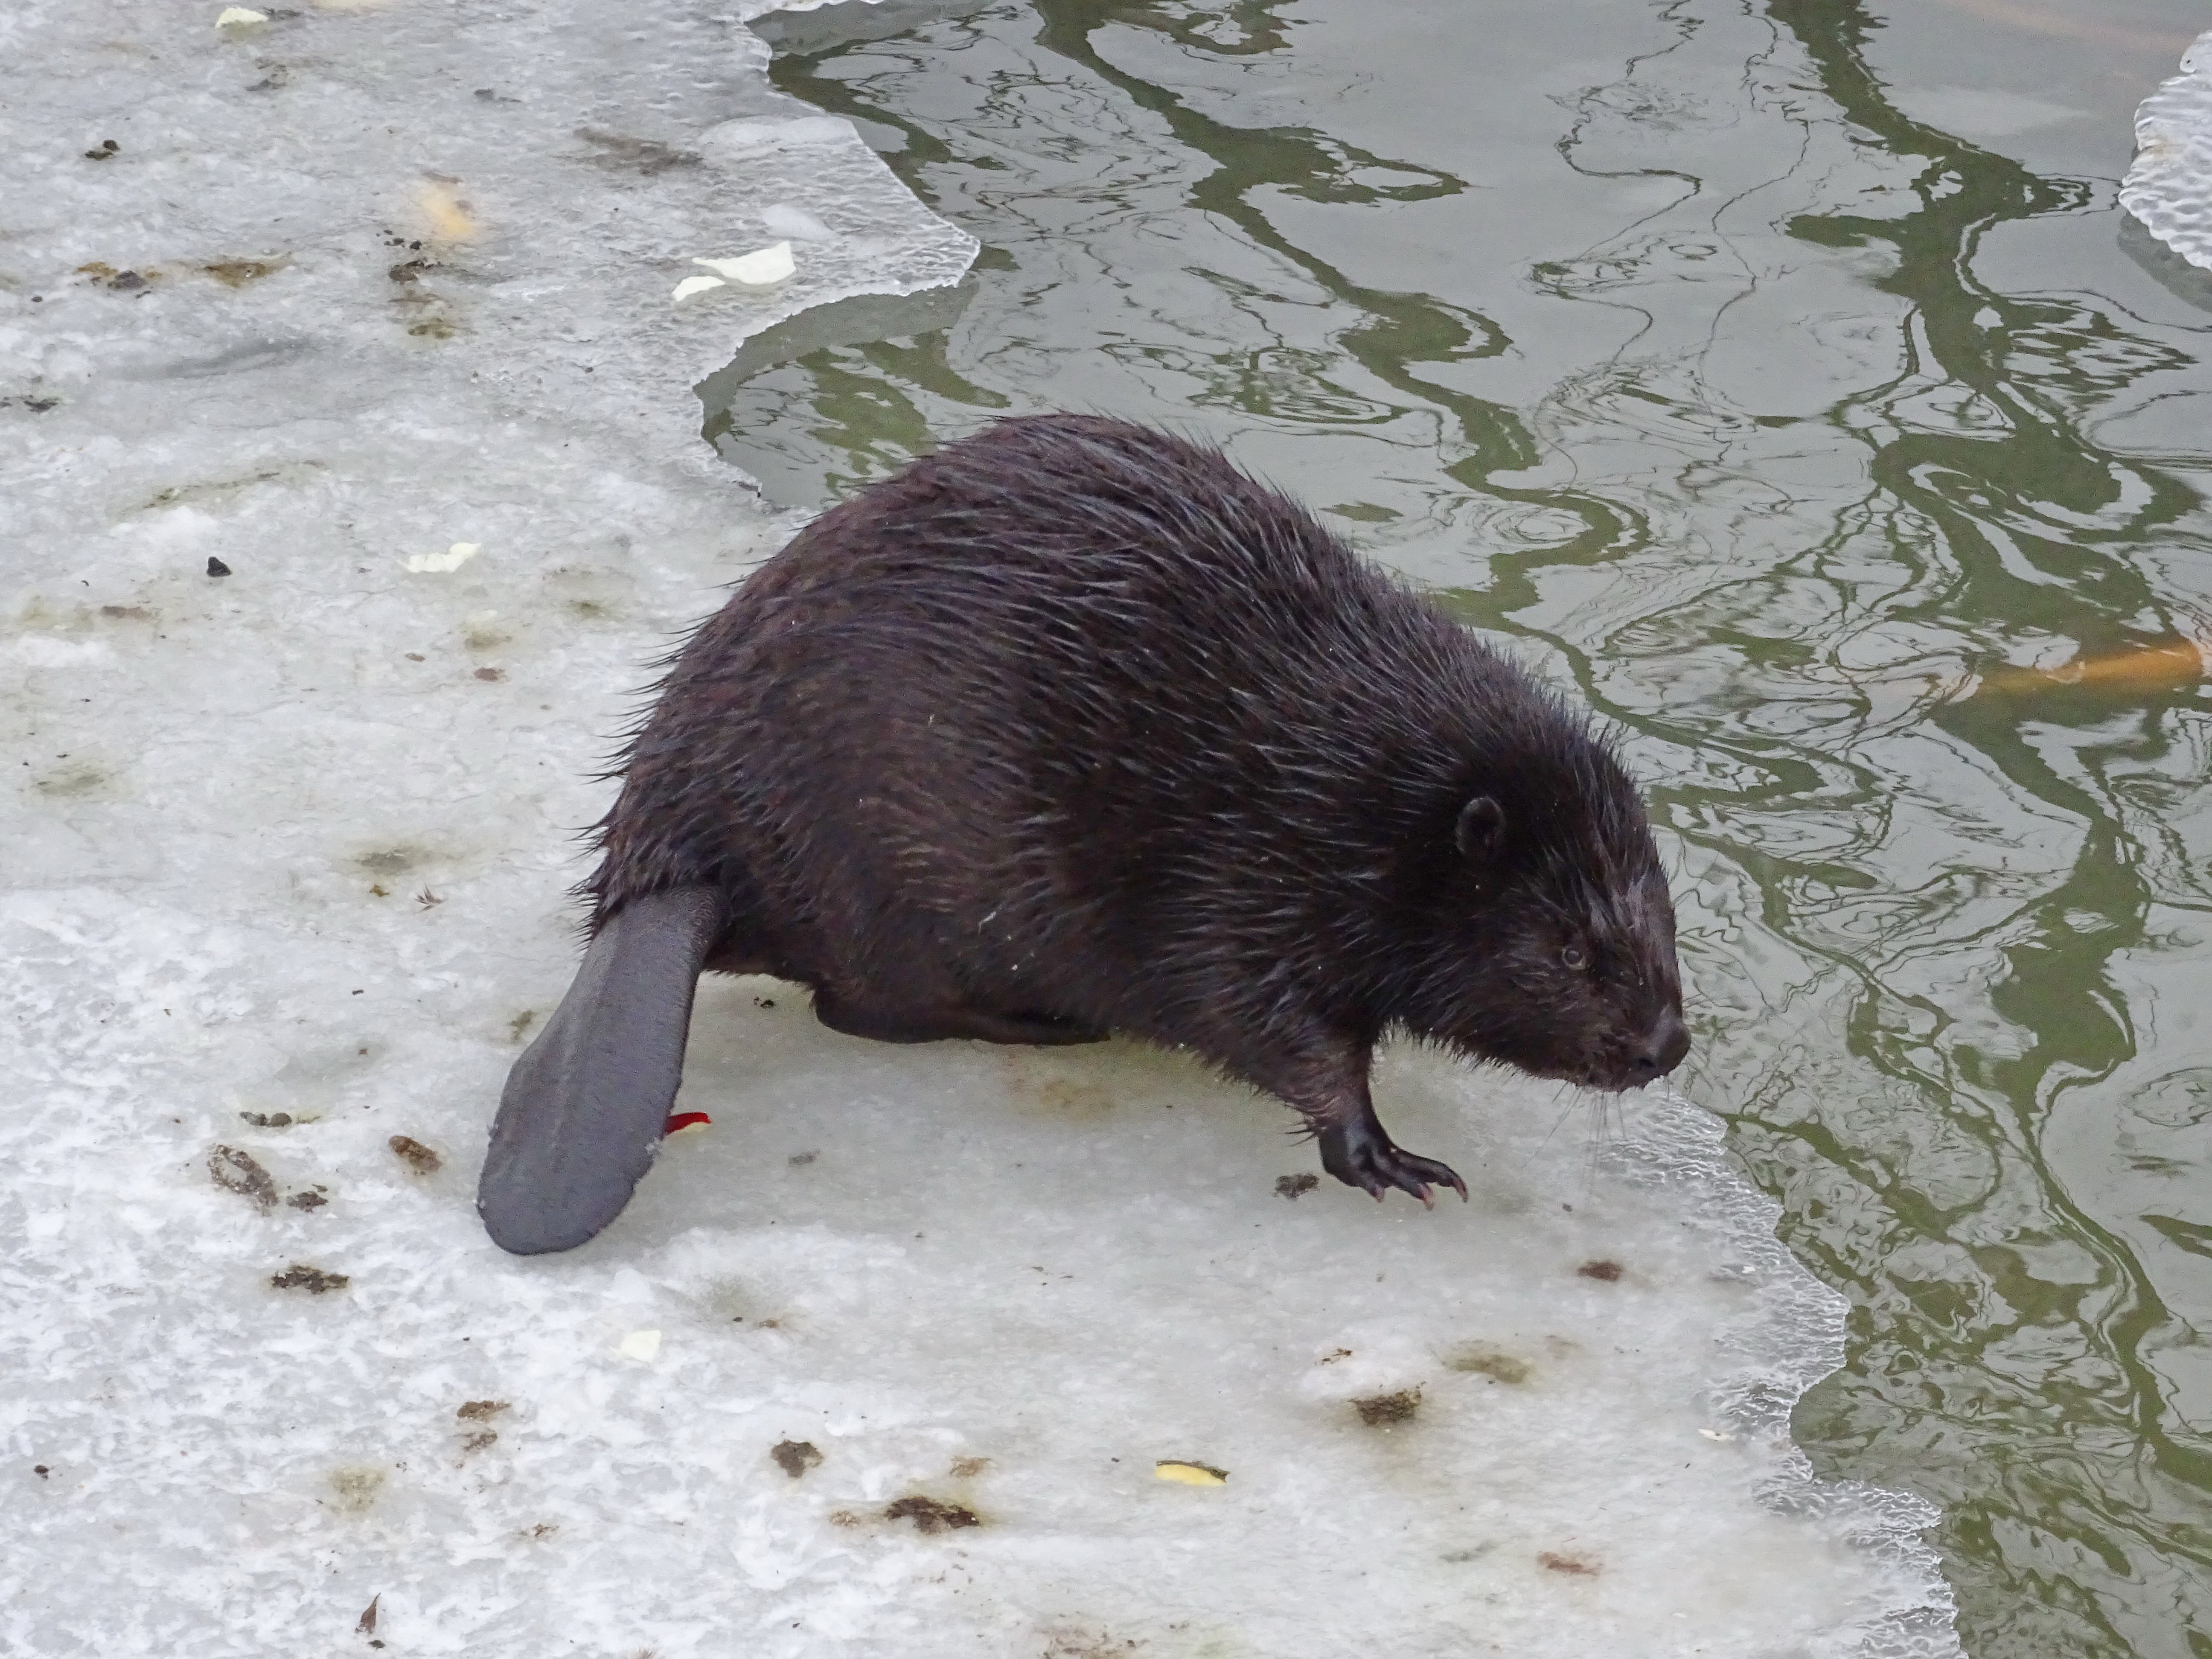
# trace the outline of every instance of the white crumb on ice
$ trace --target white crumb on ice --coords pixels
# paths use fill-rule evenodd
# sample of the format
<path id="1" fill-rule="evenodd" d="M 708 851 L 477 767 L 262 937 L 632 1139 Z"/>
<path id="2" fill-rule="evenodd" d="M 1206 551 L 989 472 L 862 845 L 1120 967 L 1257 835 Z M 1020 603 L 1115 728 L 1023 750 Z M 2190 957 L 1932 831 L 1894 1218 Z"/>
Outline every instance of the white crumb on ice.
<path id="1" fill-rule="evenodd" d="M 450 574 L 466 563 L 481 550 L 481 544 L 455 541 L 442 553 L 412 555 L 404 560 L 404 568 L 414 573 Z"/>
<path id="2" fill-rule="evenodd" d="M 1790 1401 L 1840 1354 L 1841 1310 L 1771 1239 L 1772 1209 L 1727 1170 L 1713 1121 L 1668 1097 L 1634 1103 L 1599 1164 L 1552 1091 L 1399 1052 L 1377 1075 L 1392 1132 L 1468 1177 L 1469 1206 L 1273 1188 L 1314 1163 L 1277 1108 L 1132 1044 L 1064 1051 L 866 1045 L 823 1031 L 794 988 L 725 979 L 703 986 L 682 1110 L 712 1110 L 719 1133 L 672 1142 L 627 1214 L 583 1250 L 520 1261 L 489 1244 L 470 1200 L 503 1074 L 573 971 L 577 836 L 608 804 L 599 772 L 666 645 L 787 533 L 700 443 L 691 386 L 751 331 L 826 300 L 955 282 L 975 246 L 908 196 L 848 126 L 774 93 L 752 36 L 678 0 L 300 10 L 239 49 L 173 3 L 14 0 L 0 25 L 18 76 L 6 112 L 10 235 L 0 251 L 0 731 L 9 889 L 0 898 L 0 1653 L 266 1656 L 360 1650 L 364 1607 L 392 1654 L 1031 1657 L 1041 1652 L 1583 1656 L 1951 1655 L 1947 1600 L 1905 1499 L 1814 1482 L 1784 1435 Z M 805 217 L 821 232 L 784 288 L 673 312 L 648 272 Z M 380 216 L 424 179 L 465 179 L 478 240 L 437 250 Z M 1203 1494 L 1156 1476 L 1168 1455 L 1235 1475 Z M 83 131 L 114 132 L 128 164 L 82 161 Z M 416 1173 L 392 1154 L 401 1135 L 443 1156 Z M 500 556 L 461 561 L 459 525 Z"/>
<path id="3" fill-rule="evenodd" d="M 734 258 L 694 258 L 692 264 L 704 267 L 732 282 L 750 286 L 769 286 L 787 280 L 795 273 L 796 267 L 789 241 L 786 240 Z"/>

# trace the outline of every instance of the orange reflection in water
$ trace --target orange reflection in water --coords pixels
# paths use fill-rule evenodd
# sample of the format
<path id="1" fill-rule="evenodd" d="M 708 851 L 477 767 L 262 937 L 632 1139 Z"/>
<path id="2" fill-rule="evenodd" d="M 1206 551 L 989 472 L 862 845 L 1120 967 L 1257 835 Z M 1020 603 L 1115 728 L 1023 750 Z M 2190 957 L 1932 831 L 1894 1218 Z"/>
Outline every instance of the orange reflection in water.
<path id="1" fill-rule="evenodd" d="M 2051 670 L 2009 668 L 1995 671 L 1983 678 L 1977 695 L 2019 695 L 2068 689 L 2138 693 L 2172 690 L 2203 680 L 2207 672 L 2205 648 L 2191 640 L 2178 639 L 2099 657 L 2080 658 Z"/>

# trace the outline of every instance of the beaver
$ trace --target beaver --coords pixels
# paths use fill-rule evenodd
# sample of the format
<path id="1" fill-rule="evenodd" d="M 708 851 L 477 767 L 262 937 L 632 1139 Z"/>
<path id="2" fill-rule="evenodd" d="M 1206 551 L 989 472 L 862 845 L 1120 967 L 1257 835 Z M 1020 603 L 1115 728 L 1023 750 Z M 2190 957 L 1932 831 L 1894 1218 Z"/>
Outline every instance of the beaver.
<path id="1" fill-rule="evenodd" d="M 1086 1042 L 1116 1032 L 1184 1049 L 1297 1109 L 1328 1174 L 1376 1195 L 1467 1188 L 1449 1166 L 1398 1148 L 1376 1118 L 1367 1081 L 1373 1048 L 1394 1030 L 1540 1076 L 1613 1091 L 1662 1077 L 1687 1053 L 1669 892 L 1639 797 L 1613 748 L 1585 716 L 1216 449 L 1112 418 L 1063 415 L 1007 419 L 915 464 L 817 518 L 689 637 L 620 764 L 620 795 L 598 829 L 600 862 L 584 884 L 591 942 L 571 991 L 508 1078 L 478 1194 L 491 1237 L 516 1254 L 570 1249 L 613 1219 L 652 1161 L 680 1079 L 694 987 L 701 971 L 766 972 L 811 987 L 815 1015 L 834 1030 L 888 1042 Z"/>

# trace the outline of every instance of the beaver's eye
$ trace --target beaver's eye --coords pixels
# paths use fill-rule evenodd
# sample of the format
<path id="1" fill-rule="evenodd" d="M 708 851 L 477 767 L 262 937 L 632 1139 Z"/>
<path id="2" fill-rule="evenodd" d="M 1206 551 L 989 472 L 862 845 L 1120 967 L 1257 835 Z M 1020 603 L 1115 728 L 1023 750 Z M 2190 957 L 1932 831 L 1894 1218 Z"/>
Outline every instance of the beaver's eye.
<path id="1" fill-rule="evenodd" d="M 1568 969 L 1580 971 L 1588 966 L 1589 958 L 1586 953 L 1577 946 L 1570 945 L 1562 950 L 1561 961 Z"/>

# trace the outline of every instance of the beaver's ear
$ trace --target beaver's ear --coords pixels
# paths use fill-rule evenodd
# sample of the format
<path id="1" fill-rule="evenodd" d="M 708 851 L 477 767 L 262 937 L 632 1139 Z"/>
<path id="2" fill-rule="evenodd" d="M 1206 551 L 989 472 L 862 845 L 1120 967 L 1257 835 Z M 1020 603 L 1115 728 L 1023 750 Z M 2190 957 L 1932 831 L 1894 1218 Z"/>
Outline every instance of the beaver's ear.
<path id="1" fill-rule="evenodd" d="M 1506 817 L 1500 805 L 1489 795 L 1478 795 L 1468 802 L 1458 816 L 1453 837 L 1459 852 L 1471 859 L 1485 862 L 1495 857 L 1503 844 Z"/>

